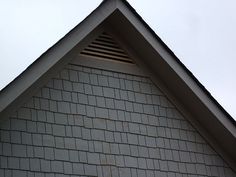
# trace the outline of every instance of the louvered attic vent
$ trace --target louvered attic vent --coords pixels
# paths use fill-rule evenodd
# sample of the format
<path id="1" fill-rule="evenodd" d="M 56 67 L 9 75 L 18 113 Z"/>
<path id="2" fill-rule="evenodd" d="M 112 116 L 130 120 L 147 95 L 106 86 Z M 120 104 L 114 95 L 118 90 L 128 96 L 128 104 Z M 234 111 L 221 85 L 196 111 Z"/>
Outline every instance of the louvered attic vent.
<path id="1" fill-rule="evenodd" d="M 134 63 L 133 61 L 127 54 L 118 44 L 110 35 L 104 32 L 99 36 L 81 52 L 81 55 L 97 58 L 109 60 L 113 61 L 117 61 L 127 63 Z"/>

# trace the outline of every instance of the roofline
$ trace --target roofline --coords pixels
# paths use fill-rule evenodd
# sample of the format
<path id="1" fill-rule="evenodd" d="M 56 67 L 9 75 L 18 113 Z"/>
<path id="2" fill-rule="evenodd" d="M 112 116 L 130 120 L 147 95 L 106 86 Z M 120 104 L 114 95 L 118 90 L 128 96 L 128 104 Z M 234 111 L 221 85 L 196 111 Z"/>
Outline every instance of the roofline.
<path id="1" fill-rule="evenodd" d="M 149 31 L 153 36 L 154 37 L 159 41 L 168 52 L 176 61 L 177 63 L 181 65 L 181 66 L 187 73 L 197 84 L 205 93 L 217 106 L 229 119 L 236 128 L 236 121 L 221 105 L 211 94 L 200 82 L 194 75 L 181 61 L 174 53 L 163 41 L 155 32 L 143 19 L 136 11 L 126 0 L 122 0 L 127 6 L 135 15 Z M 105 1 L 107 0 L 103 0 Z"/>
<path id="2" fill-rule="evenodd" d="M 61 38 L 50 47 L 44 52 L 35 60 L 26 68 L 17 76 L 4 87 L 0 90 L 0 94 L 1 94 L 3 90 L 4 91 L 10 87 L 12 83 L 20 77 L 23 73 L 27 72 L 28 69 L 34 65 L 36 65 L 36 63 L 41 59 L 39 58 L 43 58 L 46 54 L 52 50 L 53 50 L 54 47 L 60 43 L 66 38 L 79 26 L 85 21 L 89 18 L 90 15 L 94 13 L 95 10 L 104 4 L 106 0 L 103 0 L 96 9 L 95 9 L 79 23 L 73 28 L 70 30 Z"/>
<path id="3" fill-rule="evenodd" d="M 206 89 L 166 45 L 147 24 L 135 10 L 131 7 L 129 3 L 124 0 L 104 0 L 95 10 L 54 45 L 45 52 L 23 72 L 0 92 L 0 119 L 8 116 L 16 106 L 23 104 L 22 100 L 33 95 L 32 91 L 42 86 L 45 82 L 46 78 L 53 75 L 51 68 L 57 69 L 67 63 L 69 59 L 67 58 L 73 58 L 75 49 L 78 43 L 82 43 L 85 38 L 96 28 L 103 22 L 111 16 L 114 20 L 113 12 L 117 12 L 126 18 L 128 22 L 127 29 L 131 29 L 134 25 L 136 32 L 141 34 L 143 38 L 139 40 L 144 44 L 150 44 L 146 47 L 146 51 L 155 51 L 155 57 L 161 56 L 158 60 L 162 60 L 165 62 L 165 66 L 168 66 L 168 71 L 171 75 L 168 79 L 178 78 L 179 79 L 178 83 L 184 84 L 184 90 L 189 92 L 191 98 L 197 98 L 197 108 L 204 108 L 203 115 L 210 115 L 210 119 L 206 117 L 206 120 L 214 119 L 217 124 L 218 128 L 229 138 L 225 141 L 235 145 L 236 129 L 236 122 L 212 96 Z M 235 160 L 236 153 L 230 151 L 234 156 Z M 188 98 L 184 98 L 185 103 L 188 102 Z M 217 130 L 212 131 L 217 136 Z"/>
<path id="4" fill-rule="evenodd" d="M 47 64 L 52 60 L 52 56 L 50 60 L 48 55 L 49 55 L 53 53 L 57 48 L 60 48 L 60 45 L 69 40 L 73 34 L 77 32 L 79 27 L 82 28 L 81 26 L 86 26 L 86 24 L 85 24 L 88 20 L 93 18 L 94 17 L 91 17 L 97 15 L 95 14 L 105 3 L 109 6 L 113 2 L 111 1 L 107 3 L 106 2 L 106 0 L 100 3 L 98 7 L 91 12 L 88 16 L 72 29 L 64 36 L 49 48 L 32 63 L 14 79 L 1 90 L 0 91 L 0 118 L 6 115 L 7 114 L 3 113 L 5 109 L 27 89 L 36 81 L 42 76 L 43 72 L 39 73 L 36 74 L 37 75 L 41 75 L 36 78 L 29 78 L 27 79 L 32 79 L 31 80 L 23 84 L 17 83 L 21 78 L 26 77 L 30 75 L 32 77 L 32 74 L 34 77 L 36 72 L 31 71 L 33 67 L 38 67 L 36 66 L 41 64 L 43 63 L 47 63 Z M 103 11 L 103 13 L 102 14 L 98 14 L 97 18 L 100 17 L 100 18 L 96 20 L 96 24 L 91 25 L 90 29 L 91 31 L 87 31 L 81 38 L 82 39 L 94 29 L 97 26 L 111 14 L 115 10 L 115 6 L 112 7 L 114 8 L 109 9 L 107 8 L 108 11 Z M 59 58 L 57 55 L 56 61 L 51 61 L 55 63 L 54 64 L 69 51 L 68 49 L 68 51 L 64 51 L 64 53 Z M 50 66 L 47 66 L 49 67 L 43 69 L 44 71 L 45 72 L 49 70 Z M 79 42 L 74 40 L 74 42 L 73 47 Z M 17 89 L 16 90 L 16 85 L 21 87 Z M 7 93 L 9 92 L 13 92 L 11 94 Z M 24 85 L 27 84 L 27 86 Z M 52 66 L 53 64 L 50 65 Z"/>
<path id="5" fill-rule="evenodd" d="M 205 93 L 217 106 L 228 118 L 232 123 L 236 128 L 236 122 L 234 119 L 223 107 L 200 82 L 194 75 L 181 61 L 174 53 L 163 41 L 151 28 L 136 11 L 126 0 L 122 0 L 127 6 L 135 15 L 156 39 L 157 40 L 158 40 L 168 52 L 185 71 L 197 84 Z M 49 48 L 41 55 L 31 64 L 13 80 L 8 84 L 1 90 L 0 91 L 0 98 L 3 92 L 7 92 L 7 89 L 17 80 L 25 73 L 34 65 L 36 65 L 39 60 L 45 56 L 45 55 L 53 50 L 55 46 L 59 44 L 72 33 L 73 33 L 73 31 L 91 16 L 94 12 L 95 11 L 103 5 L 107 0 L 103 0 L 96 9 L 92 11 L 88 16 L 77 25 L 64 36 Z M 1 108 L 0 106 L 0 111 L 2 111 Z"/>

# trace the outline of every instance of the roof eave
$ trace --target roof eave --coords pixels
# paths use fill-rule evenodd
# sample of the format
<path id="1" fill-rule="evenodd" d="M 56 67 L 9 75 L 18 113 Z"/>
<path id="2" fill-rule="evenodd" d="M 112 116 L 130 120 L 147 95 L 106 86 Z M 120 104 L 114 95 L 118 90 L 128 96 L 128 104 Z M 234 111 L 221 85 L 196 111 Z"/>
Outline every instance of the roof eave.
<path id="1" fill-rule="evenodd" d="M 36 88 L 36 85 L 42 85 L 37 82 L 44 79 L 41 78 L 47 74 L 51 75 L 50 69 L 58 63 L 59 61 L 62 62 L 61 59 L 67 55 L 74 55 L 70 51 L 98 26 L 110 15 L 115 11 L 116 7 L 116 1 L 103 1 L 97 8 L 80 23 L 55 44 L 44 53 L 38 58 L 17 77 L 5 87 L 1 90 L 0 95 L 0 117 L 3 118 L 8 116 L 14 110 L 13 107 L 17 107 L 18 103 L 23 103 L 26 95 L 32 95 L 32 91 Z"/>
<path id="2" fill-rule="evenodd" d="M 128 29 L 133 32 L 128 35 L 123 35 L 133 48 L 144 47 L 141 54 L 140 50 L 136 50 L 138 55 L 142 58 L 148 55 L 147 59 L 144 61 L 158 77 L 160 77 L 163 82 L 170 91 L 182 102 L 184 106 L 188 108 L 195 118 L 216 138 L 220 134 L 219 130 L 223 132 L 223 133 L 219 138 L 218 142 L 222 143 L 222 147 L 232 154 L 232 158 L 236 160 L 236 152 L 231 151 L 229 145 L 236 145 L 235 139 L 236 135 L 235 121 L 233 119 L 208 92 L 192 74 L 180 61 L 168 47 L 161 40 L 142 19 L 130 5 L 126 1 L 118 0 L 106 0 L 83 21 L 52 47 L 41 56 L 32 64 L 18 77 L 0 92 L 0 117 L 2 118 L 6 117 L 15 109 L 25 101 L 25 97 L 30 97 L 35 89 L 45 84 L 46 78 L 53 75 L 51 68 L 59 68 L 63 62 L 66 63 L 68 59 L 67 58 L 74 55 L 73 49 L 90 33 L 105 20 L 109 17 L 114 16 L 110 19 L 115 19 L 114 11 L 126 24 L 125 28 L 117 22 L 115 23 L 111 21 L 111 25 L 117 28 L 121 33 L 126 34 Z M 214 129 L 211 128 L 212 124 L 215 125 Z M 134 41 L 130 40 L 136 37 Z M 194 99 L 195 103 L 191 103 Z M 175 89 L 176 86 L 179 90 Z M 226 138 L 224 140 L 224 134 Z"/>

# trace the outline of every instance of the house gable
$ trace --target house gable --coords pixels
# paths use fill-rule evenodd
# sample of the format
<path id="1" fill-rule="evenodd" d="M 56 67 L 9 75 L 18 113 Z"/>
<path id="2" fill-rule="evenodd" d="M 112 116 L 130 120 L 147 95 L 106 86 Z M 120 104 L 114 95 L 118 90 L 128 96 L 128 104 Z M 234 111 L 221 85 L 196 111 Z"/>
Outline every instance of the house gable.
<path id="1" fill-rule="evenodd" d="M 69 90 L 63 90 L 71 87 L 69 83 L 71 78 L 63 79 L 60 73 L 57 77 L 57 72 L 66 67 L 67 72 L 81 72 L 78 76 L 82 74 L 82 79 L 86 75 L 93 71 L 104 73 L 109 73 L 113 76 L 106 75 L 107 79 L 111 77 L 117 78 L 118 73 L 125 73 L 125 77 L 149 78 L 149 82 L 157 86 L 165 96 L 167 100 L 171 100 L 171 108 L 175 107 L 186 122 L 187 120 L 198 129 L 193 131 L 201 133 L 207 141 L 218 153 L 234 168 L 235 162 L 235 153 L 232 148 L 235 144 L 235 126 L 221 109 L 208 96 L 204 91 L 192 77 L 184 68 L 162 42 L 159 41 L 147 28 L 127 4 L 122 1 L 106 1 L 97 9 L 84 21 L 41 57 L 10 85 L 1 92 L 0 98 L 1 118 L 7 120 L 10 113 L 14 110 L 21 109 L 24 102 L 31 103 L 26 100 L 32 97 L 40 98 L 33 102 L 34 106 L 33 110 L 40 109 L 39 114 L 46 111 L 44 107 L 41 112 L 41 105 L 45 102 L 40 103 L 41 93 L 40 88 L 44 87 L 49 80 L 54 77 L 56 81 L 53 81 L 53 87 L 56 91 L 50 94 L 46 101 L 50 104 L 51 94 L 54 96 L 63 97 L 62 92 L 66 95 L 73 94 L 63 92 L 74 92 Z M 81 55 L 88 45 L 92 43 L 104 31 L 110 34 L 120 45 L 134 63 L 127 63 L 114 61 L 100 60 L 95 57 Z M 83 106 L 68 106 L 68 100 L 57 101 L 51 105 L 55 110 L 54 114 L 59 111 L 67 111 L 66 114 L 76 114 L 81 115 L 81 112 L 69 112 L 73 109 L 84 111 Z M 229 177 L 228 173 L 233 173 L 228 167 L 225 162 L 221 160 L 219 164 L 209 165 L 213 168 L 220 167 L 226 167 L 223 174 Z M 53 139 L 64 139 L 59 135 L 53 135 Z M 54 164 L 63 164 L 68 161 L 60 160 Z M 32 111 L 23 110 L 23 116 L 25 111 L 29 113 L 33 118 Z M 82 117 L 88 117 L 87 112 L 82 114 Z M 36 124 L 41 126 L 41 122 L 36 119 Z M 56 122 L 61 128 L 66 125 Z M 187 162 L 180 161 L 181 164 L 187 165 Z M 35 136 L 40 137 L 44 135 L 40 134 Z M 65 113 L 59 112 L 58 116 Z M 169 106 L 163 106 L 166 110 Z M 212 125 L 215 129 L 209 129 Z M 89 162 L 83 162 L 89 166 Z M 72 116 L 66 115 L 67 119 Z M 45 87 L 50 89 L 51 85 Z M 83 154 L 90 152 L 86 150 Z M 131 159 L 132 155 L 126 158 Z M 16 115 L 21 115 L 22 111 Z M 115 154 L 105 154 L 110 156 Z M 85 168 L 84 163 L 81 168 Z M 98 169 L 99 164 L 95 164 Z M 218 173 L 213 169 L 213 173 Z M 134 78 L 129 80 L 136 81 Z M 57 88 L 54 88 L 55 82 Z M 182 171 L 181 174 L 187 173 Z M 68 148 L 64 151 L 68 152 Z M 89 94 L 85 93 L 86 97 Z M 224 165 L 218 165 L 223 163 Z M 141 171 L 145 170 L 141 168 Z"/>
<path id="2" fill-rule="evenodd" d="M 155 84 L 147 74 L 129 70 L 121 71 L 103 69 L 100 65 L 98 69 L 95 64 L 101 60 L 95 58 L 93 67 L 75 62 L 80 58 L 76 58 L 59 71 L 56 75 L 13 114 L 0 125 L 1 141 L 1 158 L 0 174 L 16 176 L 38 175 L 91 176 L 171 176 L 184 176 L 188 175 L 232 177 L 236 175 L 228 165 L 181 113 L 163 92 L 159 86 Z M 107 61 L 114 65 L 119 64 L 112 61 Z"/>

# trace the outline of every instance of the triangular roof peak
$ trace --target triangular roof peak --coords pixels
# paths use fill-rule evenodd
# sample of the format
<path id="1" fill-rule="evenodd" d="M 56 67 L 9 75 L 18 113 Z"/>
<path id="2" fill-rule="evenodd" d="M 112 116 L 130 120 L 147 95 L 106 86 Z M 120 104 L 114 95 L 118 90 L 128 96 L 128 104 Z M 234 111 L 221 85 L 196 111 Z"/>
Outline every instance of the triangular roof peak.
<path id="1" fill-rule="evenodd" d="M 201 132 L 205 132 L 213 139 L 212 144 L 217 144 L 220 148 L 222 153 L 227 155 L 230 162 L 235 166 L 236 152 L 232 147 L 236 147 L 236 124 L 234 120 L 219 104 L 184 65 L 180 61 L 174 54 L 136 12 L 125 0 L 104 0 L 95 10 L 78 25 L 47 51 L 43 54 L 12 82 L 1 91 L 0 96 L 0 115 L 1 119 L 9 116 L 12 111 L 17 109 L 22 104 L 42 86 L 60 69 L 79 53 L 84 50 L 89 38 L 94 39 L 94 31 L 102 31 L 106 28 L 113 33 L 123 41 L 127 48 L 134 58 L 140 58 L 139 62 L 151 73 L 150 75 L 170 96 L 172 101 L 177 105 L 178 109 L 184 111 L 186 117 L 192 117 L 191 122 L 196 126 L 200 128 Z"/>

